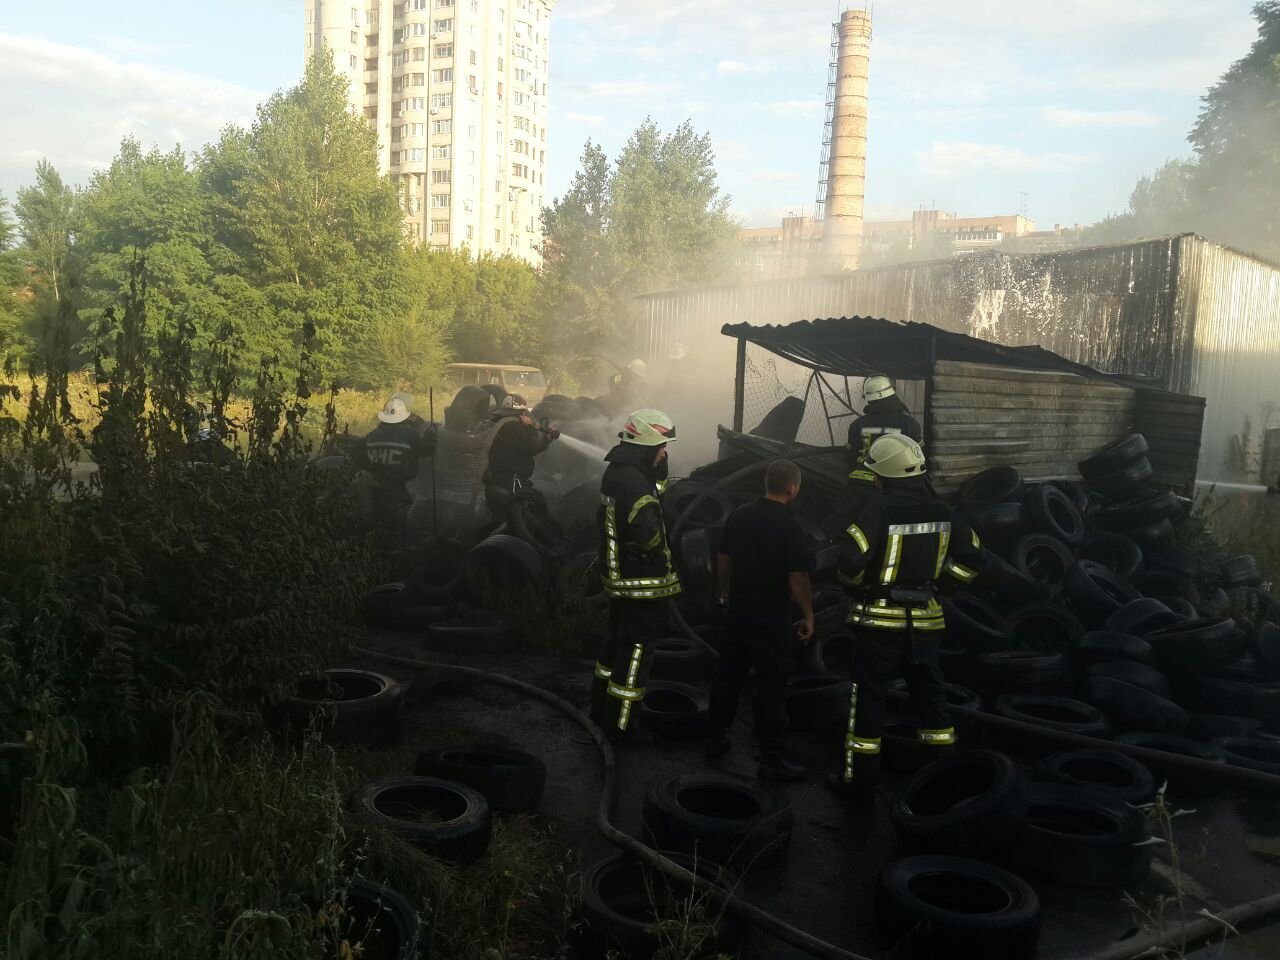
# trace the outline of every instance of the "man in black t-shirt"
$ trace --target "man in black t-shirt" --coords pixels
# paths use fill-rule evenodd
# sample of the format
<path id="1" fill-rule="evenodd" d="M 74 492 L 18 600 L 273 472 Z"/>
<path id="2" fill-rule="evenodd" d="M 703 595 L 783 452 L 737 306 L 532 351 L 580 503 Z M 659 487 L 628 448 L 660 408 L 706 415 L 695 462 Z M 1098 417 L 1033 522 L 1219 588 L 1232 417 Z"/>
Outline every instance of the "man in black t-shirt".
<path id="1" fill-rule="evenodd" d="M 720 600 L 727 603 L 722 646 L 710 698 L 708 759 L 718 759 L 731 749 L 727 731 L 733 722 L 747 670 L 755 668 L 757 691 L 755 725 L 762 761 L 757 774 L 760 779 L 793 782 L 804 779 L 808 771 L 784 759 L 786 725 L 785 696 L 791 626 L 790 603 L 794 598 L 804 617 L 798 634 L 803 644 L 811 641 L 814 627 L 809 575 L 811 562 L 804 534 L 787 507 L 800 492 L 801 472 L 793 462 L 779 459 L 770 463 L 766 471 L 766 497 L 735 510 L 726 521 L 721 537 L 718 562 Z"/>

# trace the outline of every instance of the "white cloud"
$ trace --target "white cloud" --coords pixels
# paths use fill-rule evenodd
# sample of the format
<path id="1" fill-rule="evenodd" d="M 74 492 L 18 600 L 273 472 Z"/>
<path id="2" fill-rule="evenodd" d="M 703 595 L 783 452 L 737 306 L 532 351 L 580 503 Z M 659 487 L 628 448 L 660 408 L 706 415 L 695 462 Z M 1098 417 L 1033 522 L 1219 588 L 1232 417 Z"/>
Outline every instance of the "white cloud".
<path id="1" fill-rule="evenodd" d="M 628 81 L 593 81 L 580 84 L 576 87 L 589 97 L 613 99 L 631 99 L 666 96 L 681 90 L 681 83 L 664 81 L 630 80 Z"/>
<path id="2" fill-rule="evenodd" d="M 772 102 L 765 105 L 767 110 L 771 113 L 784 116 L 794 116 L 798 115 L 814 117 L 820 117 L 824 115 L 825 109 L 825 101 L 821 99 L 808 99 L 806 100 L 788 100 Z"/>
<path id="3" fill-rule="evenodd" d="M 917 164 L 922 173 L 937 179 L 951 179 L 961 175 L 979 172 L 1006 171 L 1045 173 L 1063 173 L 1080 166 L 1096 162 L 1100 159 L 1096 154 L 1031 153 L 1015 148 L 994 143 L 944 142 L 934 141 L 928 150 L 916 153 Z"/>
<path id="4" fill-rule="evenodd" d="M 1159 125 L 1161 121 L 1156 114 L 1143 110 L 1094 111 L 1057 107 L 1046 107 L 1041 110 L 1042 118 L 1053 125 L 1072 128 L 1083 127 L 1115 128 L 1122 127 L 1151 127 Z"/>
<path id="5" fill-rule="evenodd" d="M 728 75 L 743 74 L 748 71 L 748 67 L 746 63 L 736 60 L 722 60 L 717 63 L 716 68 L 717 73 L 721 75 Z"/>
<path id="6" fill-rule="evenodd" d="M 570 111 L 563 114 L 563 118 L 570 122 L 588 126 L 599 126 L 603 125 L 607 122 L 605 117 L 601 115 L 575 112 Z"/>

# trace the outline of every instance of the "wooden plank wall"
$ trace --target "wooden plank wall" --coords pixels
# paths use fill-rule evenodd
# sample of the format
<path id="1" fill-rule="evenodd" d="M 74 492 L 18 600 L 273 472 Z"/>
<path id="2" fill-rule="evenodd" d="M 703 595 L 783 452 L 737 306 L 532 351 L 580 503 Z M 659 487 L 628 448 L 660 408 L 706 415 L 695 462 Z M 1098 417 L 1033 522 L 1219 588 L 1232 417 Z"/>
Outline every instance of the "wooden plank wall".
<path id="1" fill-rule="evenodd" d="M 1193 495 L 1200 455 L 1203 424 L 1206 406 L 1205 398 L 1174 393 L 1153 389 L 1138 389 L 1135 398 L 1134 430 L 1144 435 L 1150 448 L 1148 456 L 1154 469 L 1153 482 L 1189 496 Z"/>
<path id="2" fill-rule="evenodd" d="M 1027 370 L 957 361 L 939 361 L 935 364 L 932 390 L 926 421 L 926 450 L 935 487 L 941 491 L 952 490 L 969 477 L 989 467 L 1005 465 L 1016 466 L 1027 480 L 1078 477 L 1076 462 L 1128 432 L 1134 420 L 1135 390 L 1066 373 Z"/>

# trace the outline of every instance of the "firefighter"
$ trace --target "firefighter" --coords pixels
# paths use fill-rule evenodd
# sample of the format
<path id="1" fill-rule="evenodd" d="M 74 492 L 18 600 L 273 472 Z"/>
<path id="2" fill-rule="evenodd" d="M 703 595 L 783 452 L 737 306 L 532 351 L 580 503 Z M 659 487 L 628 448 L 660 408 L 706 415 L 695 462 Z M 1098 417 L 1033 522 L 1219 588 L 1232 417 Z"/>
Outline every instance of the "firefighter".
<path id="1" fill-rule="evenodd" d="M 855 636 L 851 690 L 843 773 L 832 782 L 857 799 L 872 797 L 878 774 L 884 707 L 889 684 L 900 675 L 906 677 L 922 743 L 944 755 L 955 743 L 937 655 L 946 621 L 937 597 L 937 582 L 944 573 L 966 584 L 977 576 L 974 568 L 981 545 L 976 534 L 930 491 L 925 478 L 925 456 L 919 444 L 908 436 L 893 434 L 879 437 L 870 446 L 864 461 L 883 494 L 866 505 L 840 536 L 839 578 L 850 597 L 849 624 Z"/>
<path id="2" fill-rule="evenodd" d="M 849 475 L 850 487 L 865 491 L 875 483 L 875 475 L 865 466 L 865 459 L 871 445 L 878 437 L 886 435 L 903 435 L 920 444 L 924 439 L 920 423 L 911 416 L 906 406 L 898 396 L 889 377 L 876 375 L 865 379 L 863 383 L 863 413 L 849 425 L 847 447 L 852 470 Z"/>
<path id="3" fill-rule="evenodd" d="M 607 455 L 598 516 L 601 532 L 599 567 L 609 604 L 608 632 L 595 665 L 591 702 L 591 716 L 613 738 L 622 738 L 633 728 L 636 710 L 649 672 L 649 646 L 661 630 L 665 601 L 682 592 L 669 547 L 659 493 L 668 475 L 667 444 L 676 440 L 676 429 L 670 418 L 657 409 L 644 409 L 629 414 L 619 435 L 620 441 Z"/>
<path id="4" fill-rule="evenodd" d="M 506 520 L 512 503 L 519 502 L 532 505 L 539 517 L 550 525 L 550 516 L 541 493 L 533 487 L 531 478 L 535 468 L 535 457 L 544 451 L 560 434 L 558 430 L 535 424 L 525 398 L 517 394 L 503 396 L 500 408 L 489 418 L 497 423 L 488 454 L 487 468 L 483 476 L 487 504 L 495 520 Z"/>
<path id="5" fill-rule="evenodd" d="M 379 425 L 360 441 L 353 458 L 357 466 L 372 476 L 374 491 L 374 519 L 392 553 L 399 553 L 403 548 L 407 515 L 413 499 L 406 485 L 418 477 L 420 458 L 433 456 L 436 448 L 435 426 L 413 416 L 406 395 L 398 393 L 390 398 L 378 414 Z"/>

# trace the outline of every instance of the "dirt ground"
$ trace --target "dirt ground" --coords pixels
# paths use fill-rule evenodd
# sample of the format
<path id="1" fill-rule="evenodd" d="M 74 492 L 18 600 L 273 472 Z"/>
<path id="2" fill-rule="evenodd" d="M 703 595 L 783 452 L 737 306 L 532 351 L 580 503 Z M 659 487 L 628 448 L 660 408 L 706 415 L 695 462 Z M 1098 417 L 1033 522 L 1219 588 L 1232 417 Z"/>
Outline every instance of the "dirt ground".
<path id="1" fill-rule="evenodd" d="M 794 810 L 795 824 L 788 854 L 782 864 L 750 873 L 741 892 L 755 904 L 826 940 L 871 958 L 887 956 L 875 935 L 872 894 L 879 869 L 898 852 L 884 799 L 871 808 L 846 808 L 822 786 L 822 775 L 836 768 L 838 743 L 792 736 L 795 756 L 815 773 L 802 784 L 778 788 Z M 542 810 L 585 865 L 615 853 L 592 827 L 602 776 L 597 750 L 583 731 L 548 706 L 499 687 L 369 662 L 360 664 L 412 683 L 408 716 L 408 741 L 423 748 L 442 746 L 462 735 L 498 739 L 543 758 L 549 771 Z M 1174 819 L 1175 838 L 1182 858 L 1188 915 L 1203 906 L 1218 910 L 1280 891 L 1280 839 L 1250 835 L 1233 798 L 1201 803 L 1195 812 Z M 1041 956 L 1047 960 L 1081 959 L 1138 931 L 1134 908 L 1125 904 L 1123 892 L 1083 890 L 1036 882 L 1043 906 Z M 530 656 L 449 657 L 430 652 L 415 636 L 378 631 L 368 636 L 371 647 L 397 655 L 465 664 L 529 681 L 552 691 L 585 709 L 591 668 L 589 660 Z M 641 803 L 650 783 L 682 773 L 708 770 L 700 740 L 644 744 L 618 752 L 619 787 L 613 822 L 631 834 L 639 836 Z M 749 710 L 743 709 L 733 734 L 735 749 L 718 767 L 726 775 L 750 780 L 755 772 Z M 1153 874 L 1132 896 L 1149 912 L 1174 890 L 1167 849 L 1157 848 Z M 1196 956 L 1251 959 L 1280 955 L 1272 930 L 1247 939 L 1224 953 L 1217 947 Z M 750 938 L 746 956 L 755 960 L 792 960 L 806 955 L 757 933 Z M 1164 910 L 1165 923 L 1176 923 L 1179 907 L 1170 903 Z"/>

